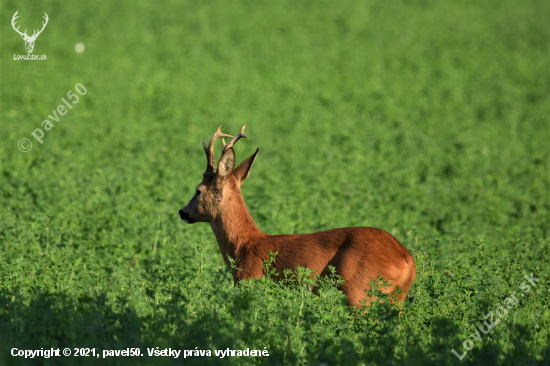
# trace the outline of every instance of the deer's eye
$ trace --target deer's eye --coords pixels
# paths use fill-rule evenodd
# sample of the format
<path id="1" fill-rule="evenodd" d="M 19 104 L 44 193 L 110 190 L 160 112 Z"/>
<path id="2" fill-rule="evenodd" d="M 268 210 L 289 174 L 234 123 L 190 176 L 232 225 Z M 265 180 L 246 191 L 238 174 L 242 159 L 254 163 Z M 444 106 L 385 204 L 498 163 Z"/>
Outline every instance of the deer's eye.
<path id="1" fill-rule="evenodd" d="M 198 196 L 202 193 L 201 192 L 200 190 L 196 190 L 196 196 Z"/>

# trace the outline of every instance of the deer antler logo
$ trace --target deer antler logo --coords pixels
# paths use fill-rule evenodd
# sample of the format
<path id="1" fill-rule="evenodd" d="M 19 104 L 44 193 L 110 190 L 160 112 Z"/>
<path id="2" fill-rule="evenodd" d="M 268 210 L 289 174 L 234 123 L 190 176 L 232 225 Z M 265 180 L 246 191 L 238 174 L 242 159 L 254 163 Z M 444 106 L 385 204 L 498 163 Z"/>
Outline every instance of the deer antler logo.
<path id="1" fill-rule="evenodd" d="M 13 17 L 11 23 L 14 30 L 21 35 L 22 38 L 25 42 L 25 47 L 27 51 L 28 54 L 32 53 L 36 39 L 41 32 L 43 31 L 47 24 L 49 19 L 46 13 L 44 17 L 43 17 L 46 21 L 42 23 L 44 25 L 40 31 L 34 30 L 33 35 L 29 37 L 26 33 L 27 29 L 23 32 L 19 32 L 19 27 L 16 28 L 16 20 L 18 17 L 18 12 L 17 10 Z"/>

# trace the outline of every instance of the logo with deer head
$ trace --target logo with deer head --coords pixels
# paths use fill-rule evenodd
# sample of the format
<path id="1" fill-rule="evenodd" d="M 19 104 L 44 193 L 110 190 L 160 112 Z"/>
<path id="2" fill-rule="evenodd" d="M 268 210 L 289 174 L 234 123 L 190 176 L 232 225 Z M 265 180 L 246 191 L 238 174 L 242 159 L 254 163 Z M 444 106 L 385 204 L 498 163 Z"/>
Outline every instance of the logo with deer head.
<path id="1" fill-rule="evenodd" d="M 39 34 L 43 31 L 47 24 L 49 19 L 46 13 L 44 17 L 43 17 L 46 21 L 42 23 L 43 25 L 41 30 L 34 30 L 32 36 L 27 36 L 27 29 L 23 32 L 19 31 L 19 27 L 16 28 L 16 20 L 19 16 L 18 17 L 18 12 L 17 10 L 12 19 L 11 23 L 13 28 L 16 32 L 20 34 L 25 43 L 25 47 L 28 53 L 31 54 L 34 48 L 35 42 Z"/>

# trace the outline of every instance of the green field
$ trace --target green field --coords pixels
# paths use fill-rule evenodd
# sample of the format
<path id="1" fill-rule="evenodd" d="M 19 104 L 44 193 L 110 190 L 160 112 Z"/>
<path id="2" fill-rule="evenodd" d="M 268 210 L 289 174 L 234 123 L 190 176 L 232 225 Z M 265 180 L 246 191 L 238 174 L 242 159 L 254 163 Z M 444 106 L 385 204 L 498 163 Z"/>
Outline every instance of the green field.
<path id="1" fill-rule="evenodd" d="M 550 1 L 518 1 L 154 1 L 1 1 L 0 221 L 0 364 L 93 365 L 221 364 L 244 365 L 548 365 L 550 316 Z M 185 225 L 177 213 L 191 198 L 206 166 L 201 138 L 208 140 L 218 125 L 232 135 L 246 122 L 248 138 L 235 145 L 237 163 L 261 149 L 242 194 L 259 228 L 269 234 L 306 233 L 347 226 L 380 227 L 393 235 L 414 255 L 418 275 L 401 313 L 383 303 L 359 313 L 347 307 L 333 277 L 322 283 L 319 297 L 309 293 L 304 273 L 287 285 L 265 278 L 235 286 L 208 224 Z M 14 60 L 15 55 L 26 55 L 23 39 L 11 28 L 10 19 L 18 9 L 20 30 L 38 28 L 45 12 L 50 22 L 35 42 L 34 55 L 47 54 L 47 61 Z M 91 348 L 101 357 L 28 358 L 11 356 L 12 349 L 29 350 Z M 88 92 L 56 123 L 49 117 L 79 82 Z M 147 348 L 210 351 L 212 356 L 153 357 Z M 268 350 L 269 356 L 215 356 L 215 350 Z M 103 357 L 103 350 L 119 350 L 140 347 L 143 357 Z M 31 135 L 46 119 L 55 125 L 39 142 Z M 485 335 L 484 316 L 491 311 L 498 324 Z M 501 319 L 497 316 L 514 291 L 518 300 Z M 521 285 L 531 273 L 539 280 L 528 292 Z M 25 137 L 33 143 L 31 151 L 21 152 L 17 143 Z M 85 43 L 84 53 L 74 52 L 77 42 Z"/>

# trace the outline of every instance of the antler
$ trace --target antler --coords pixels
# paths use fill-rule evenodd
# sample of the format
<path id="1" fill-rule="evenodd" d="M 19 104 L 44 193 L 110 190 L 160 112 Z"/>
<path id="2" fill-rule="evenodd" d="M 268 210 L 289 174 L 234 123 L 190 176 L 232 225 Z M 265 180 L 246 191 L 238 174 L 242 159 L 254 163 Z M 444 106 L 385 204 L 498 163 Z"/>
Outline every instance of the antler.
<path id="1" fill-rule="evenodd" d="M 41 30 L 37 32 L 38 31 L 34 30 L 33 35 L 29 38 L 37 38 L 39 34 L 43 31 L 47 24 L 49 19 L 46 13 L 44 14 L 46 15 L 42 17 L 45 18 L 45 24 L 43 21 L 43 26 Z"/>
<path id="2" fill-rule="evenodd" d="M 215 160 L 214 149 L 215 141 L 220 137 L 233 137 L 233 136 L 221 133 L 221 126 L 222 128 L 221 124 L 217 129 L 216 131 L 211 138 L 208 147 L 206 145 L 203 138 L 202 142 L 207 158 L 207 172 L 210 171 L 214 171 L 215 169 Z"/>
<path id="3" fill-rule="evenodd" d="M 16 19 L 19 18 L 18 13 L 18 9 L 12 18 L 12 19 L 11 23 L 14 30 L 22 36 L 28 37 L 27 33 L 26 35 L 26 29 L 25 32 L 21 32 L 19 31 L 19 27 L 16 28 Z"/>
<path id="4" fill-rule="evenodd" d="M 14 30 L 22 36 L 25 36 L 25 38 L 33 39 L 37 38 L 39 34 L 43 31 L 47 24 L 49 19 L 46 13 L 45 12 L 45 16 L 42 18 L 45 18 L 45 24 L 43 21 L 43 26 L 41 30 L 39 31 L 35 30 L 33 31 L 33 35 L 29 37 L 26 33 L 26 29 L 24 33 L 19 31 L 19 27 L 16 28 L 16 19 L 19 18 L 17 10 L 16 12 L 12 18 L 12 19 L 11 23 Z"/>
<path id="5" fill-rule="evenodd" d="M 224 139 L 222 139 L 223 142 L 222 155 L 230 148 L 241 138 L 247 138 L 246 134 L 245 136 L 244 133 L 244 129 L 246 128 L 246 124 L 244 124 L 241 128 L 237 136 L 236 136 L 227 144 L 226 145 Z"/>

